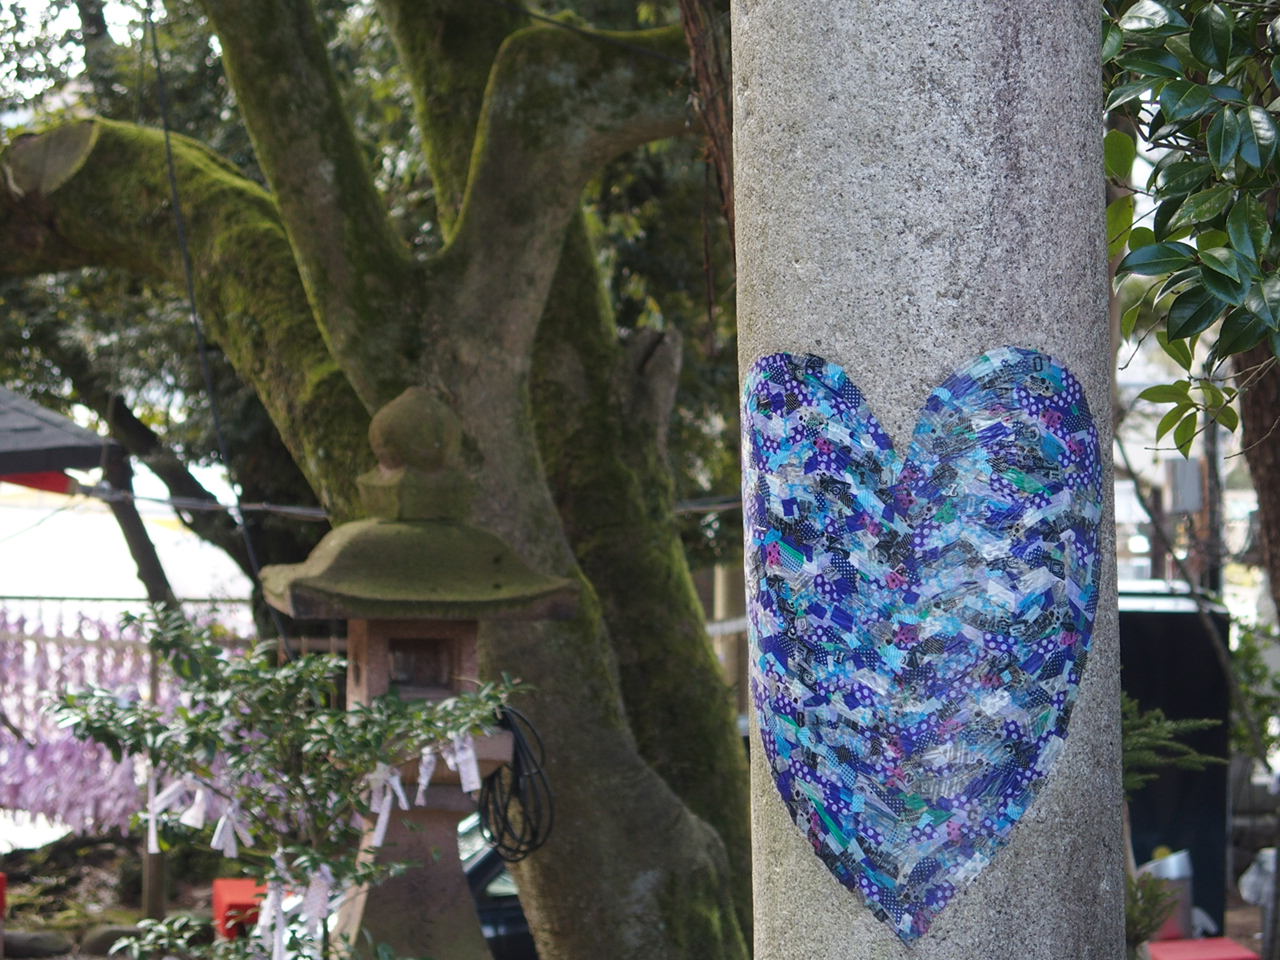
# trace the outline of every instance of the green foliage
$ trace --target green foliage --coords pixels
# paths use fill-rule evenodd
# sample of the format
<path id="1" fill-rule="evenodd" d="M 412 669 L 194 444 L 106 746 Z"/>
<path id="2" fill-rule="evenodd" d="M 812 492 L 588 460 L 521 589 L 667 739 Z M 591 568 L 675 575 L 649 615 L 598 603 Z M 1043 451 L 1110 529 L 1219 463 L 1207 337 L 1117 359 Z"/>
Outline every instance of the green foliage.
<path id="1" fill-rule="evenodd" d="M 1202 770 L 1208 765 L 1225 763 L 1225 759 L 1201 753 L 1179 741 L 1186 735 L 1218 726 L 1219 721 L 1210 719 L 1193 719 L 1171 720 L 1159 708 L 1144 712 L 1139 703 L 1126 694 L 1122 694 L 1122 750 L 1123 788 L 1127 797 L 1157 778 L 1160 770 L 1170 767 L 1187 770 Z"/>
<path id="2" fill-rule="evenodd" d="M 1224 361 L 1262 343 L 1280 349 L 1280 240 L 1274 227 L 1280 177 L 1280 132 L 1274 115 L 1280 107 L 1276 10 L 1265 4 L 1232 2 L 1104 0 L 1104 57 L 1108 86 L 1107 175 L 1117 188 L 1145 196 L 1151 231 L 1138 237 L 1134 219 L 1113 201 L 1108 217 L 1112 256 L 1127 252 L 1116 269 L 1118 282 L 1133 275 L 1157 278 L 1144 297 L 1154 312 L 1161 347 L 1189 372 L 1198 342 L 1207 347 L 1206 371 L 1190 375 L 1194 391 L 1156 401 L 1174 405 L 1162 425 L 1185 456 L 1196 433 L 1213 420 L 1234 431 L 1240 422 L 1223 381 Z M 1145 182 L 1132 182 L 1133 154 L 1151 157 L 1153 166 Z M 1135 335 L 1139 310 L 1134 305 L 1121 321 L 1124 336 Z"/>
<path id="3" fill-rule="evenodd" d="M 1274 627 L 1236 622 L 1237 645 L 1232 652 L 1232 660 L 1240 690 L 1252 716 L 1259 719 L 1259 730 L 1265 750 L 1269 753 L 1280 747 L 1280 728 L 1266 722 L 1280 716 L 1280 675 L 1273 672 L 1267 664 L 1265 654 L 1280 641 L 1280 635 Z M 1252 756 L 1256 750 L 1248 730 L 1242 719 L 1237 716 L 1233 721 L 1231 732 L 1233 747 L 1238 751 Z"/>
<path id="4" fill-rule="evenodd" d="M 143 619 L 153 649 L 182 683 L 181 704 L 169 711 L 145 702 L 121 700 L 105 689 L 64 696 L 58 709 L 61 721 L 81 737 L 101 743 L 118 757 L 128 754 L 144 757 L 159 776 L 171 781 L 185 777 L 239 808 L 249 839 L 237 857 L 250 874 L 295 886 L 324 866 L 332 872 L 336 890 L 374 884 L 403 869 L 404 863 L 374 863 L 358 850 L 365 823 L 375 817 L 368 778 L 383 764 L 395 767 L 416 759 L 425 746 L 446 744 L 462 733 L 483 734 L 493 727 L 497 709 L 515 688 L 511 682 L 481 685 L 477 691 L 442 701 L 403 701 L 391 694 L 345 710 L 338 705 L 337 680 L 345 664 L 336 657 L 310 655 L 278 665 L 273 645 L 256 646 L 243 655 L 228 654 L 206 630 L 195 628 L 177 615 L 162 613 Z M 134 958 L 212 954 L 175 952 L 180 941 L 189 947 L 194 928 L 176 919 L 170 924 L 152 926 L 129 948 Z M 162 846 L 210 840 L 213 823 L 197 830 L 177 822 L 182 811 L 164 812 L 159 823 Z M 305 947 L 305 933 L 294 928 L 295 948 Z M 212 955 L 221 957 L 229 948 L 217 947 Z"/>
<path id="5" fill-rule="evenodd" d="M 737 435 L 738 382 L 732 251 L 719 205 L 718 187 L 696 140 L 651 145 L 608 166 L 599 179 L 588 188 L 586 200 L 594 243 L 608 279 L 617 323 L 624 338 L 637 328 L 678 329 L 682 335 L 683 357 L 676 406 L 670 428 L 670 456 L 677 501 L 736 497 L 740 480 L 737 445 L 725 439 Z M 736 556 L 741 544 L 740 512 L 729 511 L 683 519 L 680 533 L 693 568 Z"/>
<path id="6" fill-rule="evenodd" d="M 1136 948 L 1153 937 L 1172 913 L 1177 903 L 1177 895 L 1162 879 L 1146 874 L 1126 877 L 1125 913 L 1125 932 L 1128 957 L 1136 956 Z"/>

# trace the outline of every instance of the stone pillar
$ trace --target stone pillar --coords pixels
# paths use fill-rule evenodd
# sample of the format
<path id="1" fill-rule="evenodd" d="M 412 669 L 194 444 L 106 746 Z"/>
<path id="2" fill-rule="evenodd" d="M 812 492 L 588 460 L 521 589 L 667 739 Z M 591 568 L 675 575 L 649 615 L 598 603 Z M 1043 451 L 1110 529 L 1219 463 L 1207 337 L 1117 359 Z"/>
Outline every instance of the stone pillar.
<path id="1" fill-rule="evenodd" d="M 429 791 L 433 806 L 393 813 L 384 848 L 376 854 L 379 861 L 413 862 L 413 868 L 368 890 L 363 890 L 353 896 L 342 917 L 345 929 L 357 929 L 357 956 L 370 957 L 375 954 L 363 940 L 366 932 L 375 944 L 387 944 L 397 957 L 429 957 L 453 960 L 490 960 L 491 954 L 482 932 L 467 880 L 458 861 L 458 823 L 475 809 L 474 801 L 455 786 L 433 783 Z"/>
<path id="2" fill-rule="evenodd" d="M 1098 426 L 1106 503 L 1099 526 L 1100 594 L 1089 657 L 1062 754 L 1005 847 L 909 948 L 831 873 L 789 814 L 762 756 L 757 718 L 753 717 L 753 824 L 756 957 L 760 960 L 903 958 L 918 960 L 1112 960 L 1123 955 L 1123 863 L 1120 825 L 1118 672 L 1110 461 L 1110 351 L 1107 312 L 1098 9 L 1090 0 L 1030 5 L 1005 0 L 733 0 L 733 37 L 739 341 L 743 376 L 757 358 L 780 351 L 817 354 L 844 368 L 900 451 L 905 451 L 926 396 L 950 374 L 995 347 L 1038 349 L 1066 366 L 1079 380 Z"/>

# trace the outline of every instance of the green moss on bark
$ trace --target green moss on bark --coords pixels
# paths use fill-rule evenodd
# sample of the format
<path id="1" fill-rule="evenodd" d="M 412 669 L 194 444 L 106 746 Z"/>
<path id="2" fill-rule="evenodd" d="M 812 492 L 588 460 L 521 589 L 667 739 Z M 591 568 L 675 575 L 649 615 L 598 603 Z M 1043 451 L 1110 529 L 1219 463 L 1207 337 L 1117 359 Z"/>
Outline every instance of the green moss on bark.
<path id="1" fill-rule="evenodd" d="M 450 237 L 462 204 L 475 138 L 475 133 L 494 57 L 505 38 L 528 19 L 515 11 L 494 5 L 481 7 L 472 0 L 379 0 L 378 4 L 408 74 L 418 122 L 424 133 L 424 146 L 435 190 L 437 211 L 445 238 Z"/>
<path id="2" fill-rule="evenodd" d="M 273 190 L 314 316 L 357 393 L 370 410 L 390 400 L 411 382 L 419 341 L 397 338 L 396 333 L 416 321 L 422 309 L 409 280 L 411 259 L 393 230 L 344 106 L 310 0 L 201 0 L 222 41 L 222 63 L 233 85 L 260 164 Z M 388 340 L 412 348 L 390 353 L 383 348 Z"/>
<path id="3" fill-rule="evenodd" d="M 194 263 L 198 305 L 210 337 L 222 348 L 242 378 L 254 386 L 300 468 L 315 483 L 321 500 L 340 516 L 351 513 L 355 504 L 354 474 L 345 470 L 371 461 L 364 438 L 368 417 L 320 336 L 299 279 L 290 247 L 272 197 L 203 145 L 176 135 L 173 140 L 178 187 Z M 155 130 L 97 119 L 98 135 L 91 153 L 77 173 L 47 197 L 34 198 L 30 204 L 44 231 L 38 242 L 6 230 L 0 243 L 0 270 L 10 275 L 89 265 L 114 267 L 181 285 L 184 271 L 175 231 L 162 134 Z"/>
<path id="4" fill-rule="evenodd" d="M 640 752 L 692 810 L 712 825 L 723 839 L 733 871 L 736 908 L 742 929 L 750 930 L 750 862 L 746 762 L 728 689 L 705 632 L 704 619 L 674 521 L 671 475 L 658 444 L 662 426 L 628 404 L 637 372 L 627 369 L 584 225 L 579 217 L 571 227 L 538 338 L 533 383 L 540 449 L 573 550 L 601 598 L 617 660 L 624 701 Z"/>

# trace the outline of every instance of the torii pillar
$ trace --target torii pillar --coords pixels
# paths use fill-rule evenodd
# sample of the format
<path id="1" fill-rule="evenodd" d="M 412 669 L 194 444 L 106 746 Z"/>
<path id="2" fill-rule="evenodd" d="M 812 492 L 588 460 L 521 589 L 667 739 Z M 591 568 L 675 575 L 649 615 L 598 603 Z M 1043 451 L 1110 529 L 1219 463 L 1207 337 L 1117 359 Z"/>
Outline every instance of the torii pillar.
<path id="1" fill-rule="evenodd" d="M 947 376 L 989 350 L 1013 345 L 1057 360 L 1076 377 L 1096 421 L 1103 503 L 1097 521 L 1097 604 L 1091 644 L 1064 747 L 1004 847 L 909 946 L 827 867 L 785 803 L 761 745 L 758 715 L 752 729 L 755 956 L 760 960 L 900 960 L 1113 960 L 1124 951 L 1117 639 L 1110 461 L 1111 352 L 1108 331 L 1098 7 L 1090 0 L 1031 5 L 1004 0 L 733 0 L 733 44 L 739 343 L 744 378 L 758 358 L 780 352 L 819 355 L 847 371 L 899 451 L 905 451 L 925 399 Z"/>

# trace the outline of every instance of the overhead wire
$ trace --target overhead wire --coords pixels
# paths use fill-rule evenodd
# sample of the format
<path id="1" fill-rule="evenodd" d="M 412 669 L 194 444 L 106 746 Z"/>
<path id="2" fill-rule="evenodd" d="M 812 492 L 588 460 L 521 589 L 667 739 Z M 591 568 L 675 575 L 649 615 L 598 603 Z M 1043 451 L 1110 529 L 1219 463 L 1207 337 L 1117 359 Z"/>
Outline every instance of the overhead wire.
<path id="1" fill-rule="evenodd" d="M 0 538 L 0 544 L 13 540 L 37 528 L 54 517 L 66 511 L 78 509 L 83 505 L 83 501 L 71 500 L 50 512 L 33 523 L 16 531 L 10 533 Z"/>
<path id="2" fill-rule="evenodd" d="M 321 507 L 273 504 L 266 502 L 240 502 L 228 504 L 215 500 L 191 497 L 172 496 L 168 497 L 153 497 L 120 490 L 104 485 L 78 486 L 77 492 L 90 497 L 107 502 L 131 501 L 168 505 L 179 511 L 263 513 L 315 522 L 328 521 L 328 513 Z"/>

